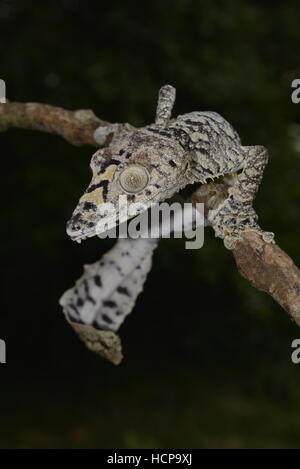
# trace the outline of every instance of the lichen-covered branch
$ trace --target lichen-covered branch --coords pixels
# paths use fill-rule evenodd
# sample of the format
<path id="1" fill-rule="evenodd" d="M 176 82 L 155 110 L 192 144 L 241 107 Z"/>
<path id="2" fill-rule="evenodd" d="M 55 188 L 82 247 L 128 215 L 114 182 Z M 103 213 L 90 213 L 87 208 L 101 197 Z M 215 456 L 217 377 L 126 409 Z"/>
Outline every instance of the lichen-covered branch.
<path id="1" fill-rule="evenodd" d="M 275 244 L 266 243 L 261 236 L 256 233 L 250 231 L 244 233 L 244 237 L 237 245 L 233 252 L 240 274 L 248 280 L 253 286 L 270 294 L 292 317 L 300 327 L 300 271 L 289 256 Z"/>
<path id="2" fill-rule="evenodd" d="M 46 104 L 36 103 L 28 103 L 9 102 L 5 103 L 0 103 L 0 133 L 11 128 L 19 128 L 36 130 L 59 135 L 75 146 L 90 145 L 98 147 L 101 146 L 99 141 L 95 139 L 95 131 L 100 127 L 105 127 L 110 126 L 109 122 L 102 120 L 95 116 L 92 110 L 81 110 L 71 111 Z M 111 132 L 106 132 L 102 145 L 108 144 L 112 137 Z"/>
<path id="3" fill-rule="evenodd" d="M 287 311 L 300 327 L 300 271 L 289 256 L 274 243 L 268 243 L 263 240 L 262 236 L 253 231 L 245 231 L 242 238 L 237 244 L 233 250 L 233 254 L 240 274 L 251 283 L 254 287 L 267 293 Z M 194 203 L 205 203 L 205 216 L 208 215 L 209 210 L 214 209 L 226 198 L 228 186 L 223 183 L 212 183 L 201 187 L 192 194 L 191 198 Z"/>

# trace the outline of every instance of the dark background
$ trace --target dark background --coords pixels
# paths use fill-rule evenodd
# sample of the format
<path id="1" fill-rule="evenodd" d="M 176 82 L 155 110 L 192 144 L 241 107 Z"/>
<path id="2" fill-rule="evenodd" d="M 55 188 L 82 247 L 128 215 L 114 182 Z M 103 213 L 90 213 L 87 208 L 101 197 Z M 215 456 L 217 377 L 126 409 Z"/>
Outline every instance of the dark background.
<path id="1" fill-rule="evenodd" d="M 1 268 L 3 272 L 0 321 L 0 337 L 7 342 L 7 365 L 0 365 L 0 446 L 4 448 L 80 448 L 165 448 L 273 448 L 300 447 L 300 367 L 291 362 L 291 341 L 300 337 L 300 331 L 283 310 L 267 295 L 254 289 L 238 275 L 231 253 L 207 229 L 204 248 L 196 252 L 185 250 L 182 240 L 164 240 L 155 254 L 153 269 L 132 313 L 121 329 L 125 358 L 118 368 L 87 351 L 65 321 L 57 299 L 81 275 L 83 263 L 93 263 L 112 245 L 111 241 L 87 240 L 82 244 L 72 243 L 65 233 L 65 224 L 90 179 L 89 161 L 94 149 L 88 147 L 76 148 L 56 136 L 23 130 L 11 130 L 1 135 L 1 184 L 3 191 L 1 210 Z M 262 227 L 275 232 L 278 244 L 300 265 L 299 227 L 300 175 L 300 105 L 291 104 L 291 80 L 300 77 L 300 10 L 298 1 L 280 2 L 232 0 L 222 1 L 192 1 L 114 2 L 84 1 L 39 2 L 27 1 L 0 1 L 0 77 L 6 81 L 8 100 L 43 102 L 71 109 L 92 108 L 97 116 L 112 122 L 127 122 L 140 126 L 153 121 L 158 88 L 168 82 L 177 88 L 176 114 L 198 110 L 215 110 L 230 121 L 238 131 L 245 145 L 262 144 L 268 147 L 271 157 L 256 203 Z"/>

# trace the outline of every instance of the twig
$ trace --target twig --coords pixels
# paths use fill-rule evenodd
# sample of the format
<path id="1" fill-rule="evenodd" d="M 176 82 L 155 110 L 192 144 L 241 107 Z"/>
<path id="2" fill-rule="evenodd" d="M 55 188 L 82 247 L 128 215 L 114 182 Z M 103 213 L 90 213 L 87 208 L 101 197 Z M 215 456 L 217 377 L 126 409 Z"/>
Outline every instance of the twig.
<path id="1" fill-rule="evenodd" d="M 6 131 L 10 128 L 19 128 L 36 130 L 59 135 L 75 146 L 85 145 L 100 146 L 94 137 L 95 130 L 101 126 L 108 126 L 111 124 L 96 117 L 92 110 L 83 110 L 71 111 L 45 104 L 37 103 L 26 103 L 8 102 L 4 104 L 0 104 L 0 132 Z M 103 145 L 107 145 L 111 139 L 111 135 L 107 134 Z"/>

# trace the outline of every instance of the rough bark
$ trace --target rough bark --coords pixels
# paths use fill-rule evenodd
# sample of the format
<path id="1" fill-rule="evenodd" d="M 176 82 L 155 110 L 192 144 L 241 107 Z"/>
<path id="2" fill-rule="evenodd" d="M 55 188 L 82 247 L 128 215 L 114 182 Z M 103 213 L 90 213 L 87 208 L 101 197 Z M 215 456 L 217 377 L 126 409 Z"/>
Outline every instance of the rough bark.
<path id="1" fill-rule="evenodd" d="M 250 282 L 252 286 L 267 293 L 288 312 L 300 327 L 300 271 L 291 258 L 275 243 L 268 243 L 263 240 L 262 236 L 253 231 L 244 231 L 243 237 L 232 251 L 239 273 Z M 211 183 L 198 189 L 192 194 L 191 199 L 193 203 L 204 203 L 205 209 L 205 216 L 207 217 L 209 210 L 217 207 L 227 196 L 227 186 L 223 183 Z"/>
<path id="2" fill-rule="evenodd" d="M 100 126 L 106 126 L 110 123 L 97 118 L 91 110 L 81 110 L 71 111 L 45 104 L 37 103 L 26 103 L 8 102 L 4 104 L 0 104 L 0 131 L 5 131 L 11 128 L 19 128 L 36 130 L 59 135 L 73 145 L 77 146 L 86 145 L 99 146 L 94 137 L 95 130 Z M 109 135 L 106 143 L 108 143 Z"/>

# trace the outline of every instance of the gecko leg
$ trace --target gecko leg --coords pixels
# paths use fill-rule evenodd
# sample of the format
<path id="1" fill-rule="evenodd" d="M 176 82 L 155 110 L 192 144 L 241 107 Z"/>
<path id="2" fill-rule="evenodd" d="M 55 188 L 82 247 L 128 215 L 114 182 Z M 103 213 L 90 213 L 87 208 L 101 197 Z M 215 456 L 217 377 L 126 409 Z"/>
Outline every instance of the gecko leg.
<path id="1" fill-rule="evenodd" d="M 156 111 L 156 115 L 155 124 L 162 127 L 166 127 L 169 123 L 169 122 L 174 104 L 176 95 L 176 89 L 170 85 L 166 85 L 161 87 L 159 91 L 158 102 Z"/>
<path id="2" fill-rule="evenodd" d="M 263 146 L 250 146 L 241 148 L 246 154 L 243 170 L 237 177 L 235 183 L 228 190 L 229 196 L 217 209 L 210 212 L 208 217 L 209 223 L 213 226 L 216 236 L 223 238 L 225 247 L 229 249 L 233 249 L 237 240 L 241 238 L 243 232 L 249 230 L 253 230 L 261 234 L 266 242 L 272 242 L 274 238 L 274 234 L 269 232 L 264 232 L 257 223 L 257 215 L 252 206 L 257 191 L 263 176 L 263 172 L 268 160 L 268 152 Z"/>

